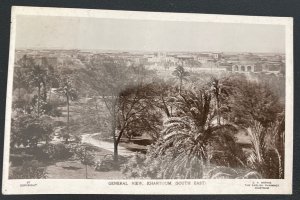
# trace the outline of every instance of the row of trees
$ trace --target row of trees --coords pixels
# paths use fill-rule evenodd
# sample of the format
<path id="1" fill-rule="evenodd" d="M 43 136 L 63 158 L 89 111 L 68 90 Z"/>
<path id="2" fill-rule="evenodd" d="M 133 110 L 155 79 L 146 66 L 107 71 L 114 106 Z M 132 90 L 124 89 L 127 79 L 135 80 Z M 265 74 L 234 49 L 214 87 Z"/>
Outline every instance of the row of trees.
<path id="1" fill-rule="evenodd" d="M 70 113 L 69 110 L 70 101 L 77 99 L 78 95 L 76 88 L 76 73 L 66 70 L 59 71 L 49 64 L 45 60 L 43 65 L 39 64 L 33 59 L 24 55 L 17 63 L 14 73 L 14 82 L 13 87 L 15 92 L 13 100 L 12 132 L 11 145 L 12 149 L 21 145 L 26 147 L 29 143 L 31 147 L 37 147 L 38 142 L 43 141 L 47 143 L 51 140 L 54 127 L 52 118 L 55 117 L 61 116 L 61 110 L 57 107 L 67 105 L 67 130 L 69 130 Z M 69 131 L 66 131 L 63 136 L 67 141 L 69 137 Z M 55 98 L 51 100 L 51 96 L 55 96 Z"/>

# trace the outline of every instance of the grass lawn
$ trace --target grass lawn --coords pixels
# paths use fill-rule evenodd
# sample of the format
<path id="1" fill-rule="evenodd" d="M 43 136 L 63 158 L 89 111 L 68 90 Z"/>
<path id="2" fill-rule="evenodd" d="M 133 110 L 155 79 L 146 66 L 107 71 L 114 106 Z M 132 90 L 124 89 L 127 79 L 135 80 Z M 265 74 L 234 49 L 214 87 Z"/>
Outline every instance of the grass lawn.
<path id="1" fill-rule="evenodd" d="M 58 162 L 56 164 L 48 166 L 46 169 L 47 173 L 47 178 L 50 179 L 86 179 L 86 166 L 82 164 L 79 160 L 71 161 L 72 160 L 68 161 Z M 87 178 L 92 179 L 121 179 L 123 178 L 123 174 L 119 171 L 115 171 L 101 172 L 95 171 L 94 167 L 88 166 L 87 167 Z"/>
<path id="2" fill-rule="evenodd" d="M 87 170 L 87 178 L 94 179 L 122 179 L 123 175 L 120 171 L 116 170 L 115 170 L 104 172 L 95 171 L 94 166 L 87 166 L 87 169 L 86 169 L 86 165 L 82 164 L 79 160 L 69 159 L 65 161 L 59 161 L 54 164 L 49 165 L 46 167 L 47 177 L 49 179 L 85 179 L 86 177 L 86 170 Z M 106 155 L 113 154 L 113 152 L 97 147 L 92 146 L 88 145 L 85 145 L 94 156 L 95 157 L 95 161 L 97 161 L 101 159 Z"/>

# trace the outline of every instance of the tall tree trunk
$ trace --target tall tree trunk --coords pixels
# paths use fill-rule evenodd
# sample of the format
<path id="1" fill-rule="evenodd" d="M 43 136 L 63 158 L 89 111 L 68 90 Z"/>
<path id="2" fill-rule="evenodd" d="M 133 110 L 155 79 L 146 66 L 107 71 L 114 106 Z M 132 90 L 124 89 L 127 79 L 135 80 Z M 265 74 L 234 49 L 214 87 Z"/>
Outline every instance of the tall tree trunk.
<path id="1" fill-rule="evenodd" d="M 179 93 L 181 96 L 182 84 L 182 78 L 180 78 L 180 82 Z"/>
<path id="2" fill-rule="evenodd" d="M 38 112 L 37 113 L 39 119 L 40 113 L 40 93 L 41 87 L 39 83 L 38 90 L 38 103 L 37 101 L 38 105 L 37 104 L 38 108 Z"/>
<path id="3" fill-rule="evenodd" d="M 84 156 L 85 162 L 85 171 L 86 179 L 88 179 L 88 168 L 87 164 L 88 166 L 87 161 L 87 147 L 85 147 L 85 158 Z"/>
<path id="4" fill-rule="evenodd" d="M 69 136 L 69 95 L 68 94 L 66 95 L 67 99 L 67 133 Z"/>
<path id="5" fill-rule="evenodd" d="M 220 108 L 219 101 L 217 98 L 217 124 L 219 125 L 221 124 L 220 120 L 221 122 L 220 112 Z"/>
<path id="6" fill-rule="evenodd" d="M 163 95 L 161 95 L 161 99 L 163 103 L 163 108 L 167 116 L 167 117 L 171 117 L 171 115 L 165 101 Z"/>
<path id="7" fill-rule="evenodd" d="M 114 142 L 114 161 L 116 165 L 118 162 L 118 144 L 116 140 Z"/>
<path id="8" fill-rule="evenodd" d="M 46 84 L 43 80 L 42 84 L 43 86 L 43 99 L 46 103 L 47 99 L 47 91 Z"/>
<path id="9" fill-rule="evenodd" d="M 48 100 L 50 104 L 51 101 L 51 96 L 52 84 L 50 83 L 49 95 L 49 99 Z"/>
<path id="10" fill-rule="evenodd" d="M 118 142 L 116 138 L 114 136 L 114 155 L 113 160 L 114 158 L 114 162 L 117 166 L 119 160 L 118 157 L 119 159 L 118 152 Z"/>
<path id="11" fill-rule="evenodd" d="M 21 98 L 21 94 L 20 93 L 21 87 L 19 87 L 18 90 L 18 100 L 22 99 Z"/>
<path id="12" fill-rule="evenodd" d="M 117 165 L 118 161 L 118 142 L 116 136 L 116 119 L 114 115 L 112 118 L 112 128 L 111 132 L 112 130 L 111 134 L 113 138 L 114 144 L 114 161 Z"/>
<path id="13" fill-rule="evenodd" d="M 220 101 L 219 92 L 219 88 L 217 88 L 216 93 L 217 91 L 216 96 L 216 100 L 217 114 L 217 124 L 220 125 L 221 123 L 220 124 L 221 119 L 220 112 Z"/>

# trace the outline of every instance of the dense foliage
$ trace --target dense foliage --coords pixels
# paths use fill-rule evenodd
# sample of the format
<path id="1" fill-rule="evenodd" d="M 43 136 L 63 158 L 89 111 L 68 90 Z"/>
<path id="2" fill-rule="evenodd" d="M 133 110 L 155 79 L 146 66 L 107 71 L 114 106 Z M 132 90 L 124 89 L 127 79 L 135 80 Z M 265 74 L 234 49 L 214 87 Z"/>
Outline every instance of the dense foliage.
<path id="1" fill-rule="evenodd" d="M 84 166 L 93 165 L 97 171 L 105 171 L 112 168 L 117 169 L 121 165 L 122 171 L 127 177 L 140 178 L 275 178 L 284 178 L 284 107 L 282 99 L 282 86 L 272 87 L 269 85 L 281 80 L 271 77 L 266 80 L 253 74 L 252 79 L 240 74 L 202 74 L 189 72 L 182 64 L 166 77 L 160 77 L 157 72 L 136 64 L 129 64 L 125 59 L 113 59 L 109 56 L 93 57 L 86 63 L 84 68 L 71 69 L 71 63 L 59 68 L 44 62 L 44 66 L 25 56 L 17 62 L 19 67 L 15 69 L 14 78 L 13 107 L 11 123 L 11 152 L 17 154 L 27 153 L 35 159 L 45 162 L 71 159 L 79 160 Z M 113 143 L 113 155 L 99 160 L 91 147 L 81 143 L 81 134 L 101 133 L 102 139 Z M 119 156 L 118 150 L 120 143 L 144 136 L 150 137 L 152 144 L 148 146 L 145 154 L 140 153 L 127 159 Z M 46 172 L 35 163 L 24 162 L 17 166 L 13 166 L 11 178 L 46 178 Z M 245 143 L 239 141 L 241 133 L 249 140 Z"/>

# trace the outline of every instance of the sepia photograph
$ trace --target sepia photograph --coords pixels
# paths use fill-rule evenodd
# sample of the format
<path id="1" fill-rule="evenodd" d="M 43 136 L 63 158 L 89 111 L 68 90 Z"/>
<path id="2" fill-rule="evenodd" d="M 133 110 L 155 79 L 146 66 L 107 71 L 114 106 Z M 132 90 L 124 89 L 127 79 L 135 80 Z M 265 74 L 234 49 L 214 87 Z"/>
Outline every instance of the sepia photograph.
<path id="1" fill-rule="evenodd" d="M 3 183 L 3 193 L 15 194 L 32 193 L 160 193 L 208 194 L 227 193 L 291 193 L 292 181 L 293 94 L 292 31 L 292 18 L 162 13 L 73 9 L 20 7 L 13 7 L 7 94 Z M 49 184 L 59 184 L 61 188 L 49 189 Z M 228 188 L 211 189 L 215 186 Z"/>

